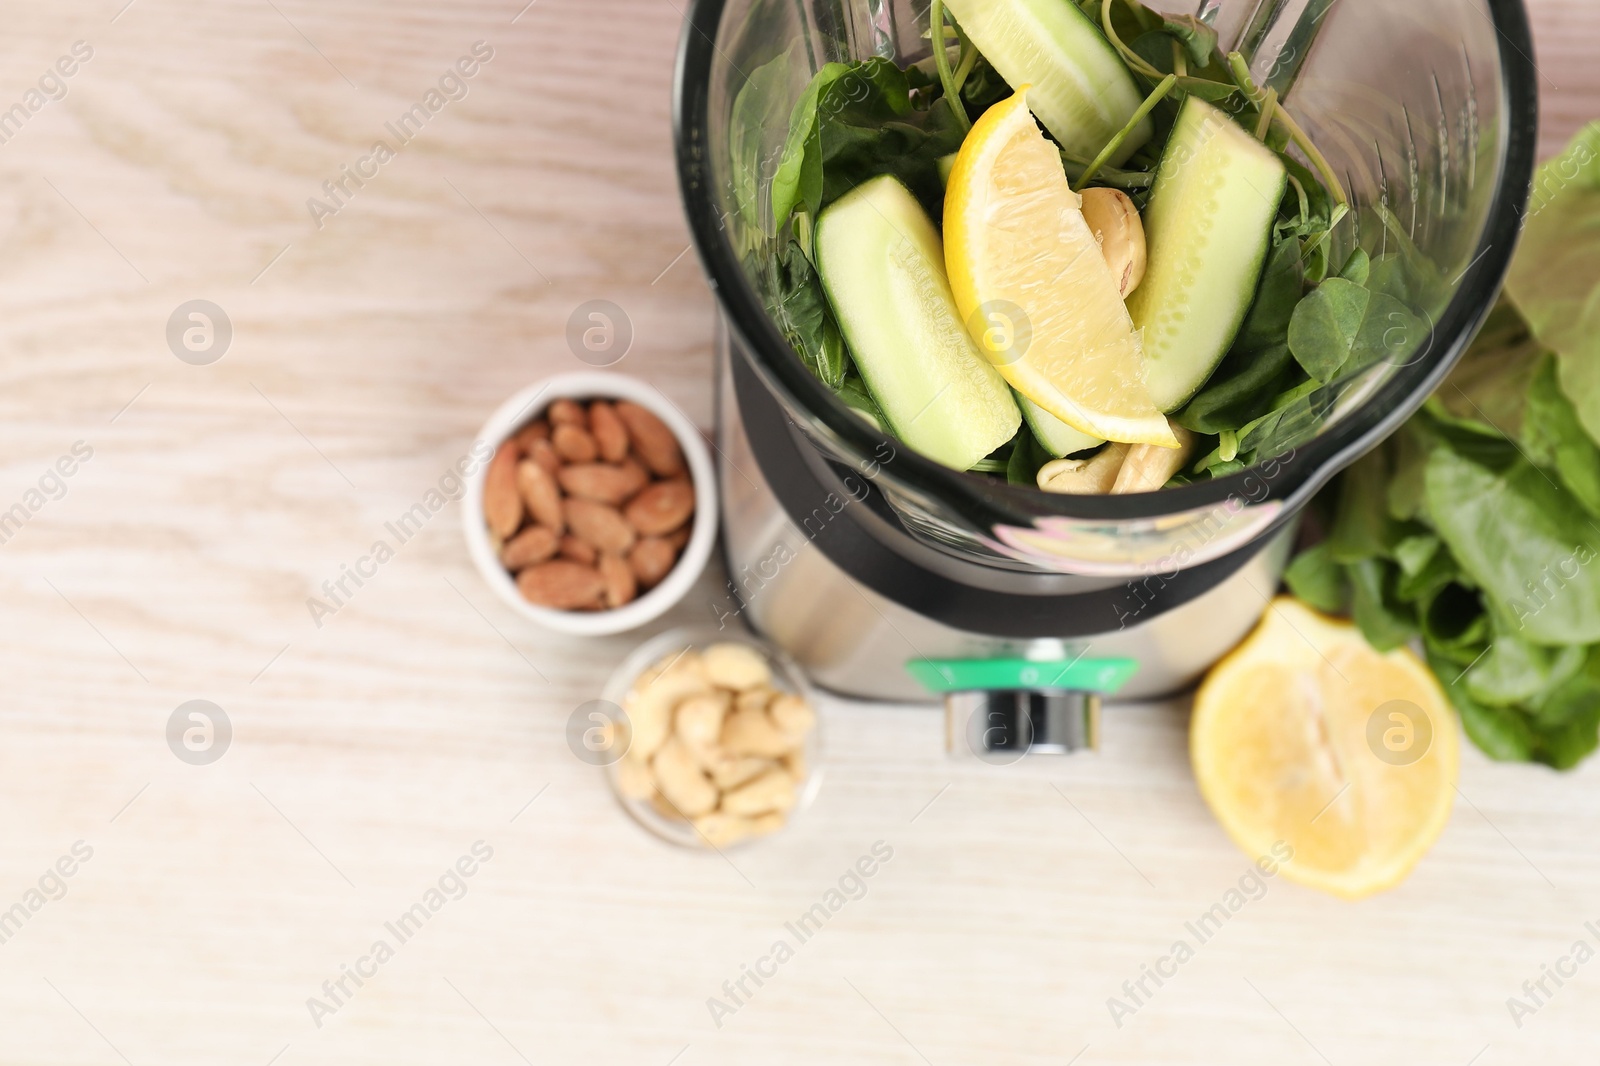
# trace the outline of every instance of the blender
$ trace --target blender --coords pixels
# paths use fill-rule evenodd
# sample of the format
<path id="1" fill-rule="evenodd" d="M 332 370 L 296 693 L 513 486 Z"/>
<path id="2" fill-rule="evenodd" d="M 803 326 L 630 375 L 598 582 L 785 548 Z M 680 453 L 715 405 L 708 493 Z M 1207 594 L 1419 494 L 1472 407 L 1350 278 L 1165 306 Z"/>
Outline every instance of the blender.
<path id="1" fill-rule="evenodd" d="M 773 282 L 762 263 L 773 242 L 767 192 L 785 140 L 791 106 L 823 63 L 886 56 L 902 66 L 930 55 L 928 9 L 899 0 L 693 0 L 681 41 L 674 111 L 680 182 L 694 242 L 721 309 L 717 337 L 717 432 L 729 585 L 711 611 L 718 625 L 746 624 L 784 647 L 823 689 L 870 700 L 946 701 L 951 736 L 977 722 L 975 752 L 1092 746 L 1101 698 L 1150 698 L 1182 690 L 1243 637 L 1267 608 L 1283 572 L 1299 511 L 1330 478 L 1396 429 L 1442 381 L 1492 306 L 1510 259 L 1533 172 L 1537 111 L 1532 46 L 1521 0 L 1203 0 L 1195 14 L 1247 60 L 1256 83 L 1274 89 L 1347 183 L 1353 208 L 1332 236 L 1337 261 L 1359 246 L 1374 256 L 1398 252 L 1383 284 L 1425 324 L 1386 344 L 1389 358 L 1331 381 L 1286 412 L 1254 467 L 1156 492 L 1114 496 L 1061 496 L 945 468 L 860 419 L 801 363 L 769 313 Z"/>

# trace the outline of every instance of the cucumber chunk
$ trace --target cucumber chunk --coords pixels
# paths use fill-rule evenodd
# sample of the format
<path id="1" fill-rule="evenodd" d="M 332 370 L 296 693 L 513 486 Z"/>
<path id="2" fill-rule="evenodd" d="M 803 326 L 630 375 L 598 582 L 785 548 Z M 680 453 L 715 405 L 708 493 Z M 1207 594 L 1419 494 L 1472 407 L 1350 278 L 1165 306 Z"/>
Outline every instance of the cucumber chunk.
<path id="1" fill-rule="evenodd" d="M 1062 458 L 1075 453 L 1097 447 L 1104 443 L 1102 439 L 1078 430 L 1059 419 L 1019 392 L 1015 397 L 1022 414 L 1039 443 L 1055 458 Z"/>
<path id="2" fill-rule="evenodd" d="M 940 237 L 914 196 L 895 178 L 887 175 L 865 182 L 822 211 L 815 230 L 816 261 L 820 279 L 864 382 L 892 432 L 912 448 L 952 468 L 965 471 L 1015 435 L 1022 418 L 1003 377 L 974 344 L 958 312 L 948 283 Z"/>
<path id="3" fill-rule="evenodd" d="M 946 0 L 946 6 L 981 53 L 1013 89 L 1029 84 L 1028 106 L 1063 149 L 1085 162 L 1093 159 L 1136 112 L 1144 98 L 1128 69 L 1098 26 L 1070 0 Z M 1153 127 L 1148 118 L 1135 127 L 1108 162 L 1116 167 L 1151 138 Z"/>
<path id="4" fill-rule="evenodd" d="M 1253 299 L 1271 242 L 1272 228 L 1288 177 L 1282 161 L 1219 109 L 1193 96 L 1185 101 L 1163 154 L 1143 221 L 1147 245 L 1147 269 L 1142 282 L 1127 298 L 1127 308 L 1143 339 L 1147 387 L 1156 407 L 1167 413 L 1184 405 L 1210 377 L 1234 340 Z"/>

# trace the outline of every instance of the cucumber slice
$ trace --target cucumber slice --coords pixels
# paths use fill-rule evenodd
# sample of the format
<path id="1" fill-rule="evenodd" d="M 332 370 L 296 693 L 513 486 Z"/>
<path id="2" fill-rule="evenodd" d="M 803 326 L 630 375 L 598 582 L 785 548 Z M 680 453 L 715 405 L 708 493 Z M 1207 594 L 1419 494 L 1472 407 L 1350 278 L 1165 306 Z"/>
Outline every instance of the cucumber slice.
<path id="1" fill-rule="evenodd" d="M 1062 458 L 1074 453 L 1097 447 L 1104 443 L 1102 439 L 1083 432 L 1062 421 L 1020 393 L 1016 393 L 1015 397 L 1023 417 L 1028 424 L 1039 443 L 1055 458 Z"/>
<path id="2" fill-rule="evenodd" d="M 1170 412 L 1184 405 L 1211 376 L 1236 336 L 1255 295 L 1287 177 L 1283 162 L 1219 109 L 1191 95 L 1185 102 L 1163 154 L 1143 221 L 1147 245 L 1147 270 L 1141 283 L 1127 298 L 1127 308 L 1143 338 L 1147 388 L 1159 410 Z"/>
<path id="3" fill-rule="evenodd" d="M 815 231 L 817 271 L 862 378 L 892 431 L 910 447 L 954 469 L 967 470 L 1014 435 L 1022 420 L 1006 381 L 974 344 L 957 310 L 947 278 L 940 238 L 915 197 L 895 178 L 887 175 L 868 181 L 838 199 L 821 213 Z"/>
<path id="4" fill-rule="evenodd" d="M 983 56 L 1013 88 L 1029 84 L 1028 106 L 1063 149 L 1086 162 L 1093 159 L 1129 120 L 1144 99 L 1131 74 L 1098 26 L 1070 0 L 946 0 L 946 6 Z M 1151 137 L 1154 128 L 1148 118 L 1139 123 L 1108 161 L 1112 167 L 1122 163 Z"/>

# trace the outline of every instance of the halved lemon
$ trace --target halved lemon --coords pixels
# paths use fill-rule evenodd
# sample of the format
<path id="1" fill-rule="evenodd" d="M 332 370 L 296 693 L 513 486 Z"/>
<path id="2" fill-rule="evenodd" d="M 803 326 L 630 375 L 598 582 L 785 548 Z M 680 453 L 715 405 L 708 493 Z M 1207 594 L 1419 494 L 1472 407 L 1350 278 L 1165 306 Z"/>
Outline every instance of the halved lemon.
<path id="1" fill-rule="evenodd" d="M 1081 198 L 1070 189 L 1058 153 L 1043 136 L 1025 103 L 1026 87 L 984 113 L 965 138 L 950 175 L 944 207 L 944 255 L 957 307 L 975 341 L 1017 391 L 1076 430 L 1107 440 L 1178 447 L 1174 432 L 1145 389 L 1143 349 L 1114 277 L 1081 210 Z"/>
<path id="2" fill-rule="evenodd" d="M 1440 835 L 1452 809 L 1460 744 L 1454 716 L 1435 678 L 1409 649 L 1376 653 L 1352 625 L 1324 616 L 1287 597 L 1279 597 L 1247 640 L 1209 672 L 1196 697 L 1191 733 L 1191 757 L 1200 792 L 1229 836 L 1252 857 L 1293 852 L 1280 868 L 1286 878 L 1353 900 L 1393 887 L 1405 878 Z"/>

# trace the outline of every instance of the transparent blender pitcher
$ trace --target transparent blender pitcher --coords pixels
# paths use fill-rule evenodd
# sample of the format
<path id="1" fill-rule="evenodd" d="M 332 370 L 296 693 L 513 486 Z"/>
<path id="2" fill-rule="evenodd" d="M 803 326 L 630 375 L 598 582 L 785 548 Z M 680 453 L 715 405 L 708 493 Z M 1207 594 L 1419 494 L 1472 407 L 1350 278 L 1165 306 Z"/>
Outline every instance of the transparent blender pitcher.
<path id="1" fill-rule="evenodd" d="M 1335 263 L 1359 246 L 1374 256 L 1399 252 L 1373 286 L 1401 300 L 1413 314 L 1385 346 L 1389 358 L 1329 383 L 1285 411 L 1256 465 L 1226 476 L 1150 493 L 1116 496 L 1059 496 L 944 467 L 891 441 L 858 417 L 801 363 L 766 310 L 777 297 L 766 262 L 773 244 L 769 187 L 780 158 L 792 105 L 822 64 L 885 55 L 902 66 L 929 56 L 927 4 L 891 0 L 695 0 L 688 13 L 679 65 L 675 115 L 681 184 L 696 243 L 734 342 L 796 426 L 823 455 L 850 468 L 868 469 L 904 527 L 931 547 L 996 568 L 1114 578 L 1217 560 L 1281 529 L 1328 479 L 1399 426 L 1442 380 L 1493 304 L 1514 246 L 1532 175 L 1536 129 L 1536 74 L 1521 0 L 1205 0 L 1196 13 L 1169 2 L 1147 6 L 1198 16 L 1217 30 L 1224 49 L 1242 51 L 1258 84 L 1272 87 L 1344 180 L 1353 208 L 1333 235 Z"/>

